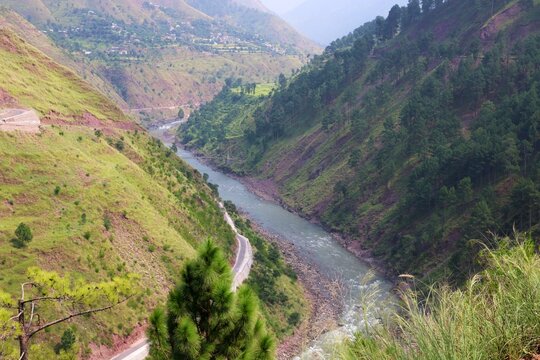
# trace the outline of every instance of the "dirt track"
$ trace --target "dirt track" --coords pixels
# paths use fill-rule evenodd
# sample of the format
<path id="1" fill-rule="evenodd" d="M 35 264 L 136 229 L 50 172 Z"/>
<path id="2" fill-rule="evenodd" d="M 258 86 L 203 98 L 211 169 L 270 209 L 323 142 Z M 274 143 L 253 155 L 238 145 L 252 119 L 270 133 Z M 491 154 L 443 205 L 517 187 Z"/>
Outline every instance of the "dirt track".
<path id="1" fill-rule="evenodd" d="M 20 109 L 2 109 L 0 112 L 0 131 L 20 131 L 24 132 L 35 133 L 39 132 L 39 127 L 41 122 L 37 114 L 34 110 Z"/>

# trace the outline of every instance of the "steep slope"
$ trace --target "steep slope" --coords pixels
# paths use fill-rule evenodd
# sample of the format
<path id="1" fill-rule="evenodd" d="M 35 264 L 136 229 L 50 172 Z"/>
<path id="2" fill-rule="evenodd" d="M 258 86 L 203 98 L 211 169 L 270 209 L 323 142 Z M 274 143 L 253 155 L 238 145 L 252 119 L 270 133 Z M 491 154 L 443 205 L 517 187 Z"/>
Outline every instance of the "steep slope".
<path id="1" fill-rule="evenodd" d="M 58 65 L 9 31 L 0 30 L 0 87 L 2 107 L 30 107 L 38 110 L 44 125 L 40 134 L 0 133 L 0 256 L 2 262 L 0 287 L 15 295 L 29 266 L 37 265 L 47 269 L 73 273 L 88 280 L 104 279 L 127 273 L 141 273 L 144 291 L 150 291 L 155 297 L 140 296 L 134 301 L 120 307 L 113 319 L 107 314 L 75 321 L 72 325 L 86 329 L 76 333 L 85 354 L 100 344 L 111 346 L 113 339 L 127 336 L 144 322 L 146 313 L 159 297 L 163 297 L 176 275 L 175 271 L 184 259 L 194 254 L 193 247 L 206 237 L 214 237 L 228 247 L 233 243 L 233 237 L 201 176 L 169 153 L 128 118 L 115 106 L 66 68 Z M 28 224 L 34 233 L 34 238 L 27 248 L 15 248 L 10 241 L 17 225 L 22 222 Z M 42 336 L 50 341 L 58 341 L 63 328 Z"/>
<path id="2" fill-rule="evenodd" d="M 33 344 L 43 346 L 35 353 L 44 358 L 52 358 L 52 349 L 68 325 L 75 328 L 79 357 L 99 359 L 107 358 L 119 345 L 142 337 L 148 311 L 163 301 L 169 289 L 175 282 L 183 262 L 195 254 L 194 248 L 207 238 L 213 238 L 234 262 L 235 238 L 215 200 L 215 190 L 208 185 L 201 174 L 184 163 L 160 142 L 152 138 L 108 99 L 85 82 L 69 69 L 58 64 L 9 30 L 0 28 L 0 109 L 34 108 L 42 119 L 39 133 L 5 132 L 0 129 L 0 282 L 2 291 L 16 295 L 28 267 L 37 266 L 93 281 L 104 280 L 130 273 L 140 274 L 141 291 L 135 298 L 114 310 L 114 317 L 110 312 L 79 319 L 32 339 Z M 267 317 L 275 317 L 270 325 L 280 338 L 292 332 L 297 324 L 292 325 L 286 320 L 291 312 L 302 312 L 303 297 L 301 287 L 292 280 L 294 276 L 278 254 L 274 262 L 275 284 L 261 284 L 257 292 L 275 293 L 278 286 L 282 285 L 280 303 L 263 299 L 263 308 Z M 254 275 L 261 271 L 260 261 L 268 262 L 266 252 L 272 247 L 245 224 L 247 234 L 255 241 L 256 255 Z M 15 230 L 22 221 L 29 226 L 34 236 L 28 246 L 22 247 L 13 239 Z"/>
<path id="3" fill-rule="evenodd" d="M 540 5 L 531 1 L 498 1 L 488 4 L 454 0 L 421 11 L 419 4 L 404 9 L 394 8 L 384 23 L 372 22 L 336 42 L 289 81 L 283 78 L 273 96 L 257 100 L 249 93 L 242 95 L 226 89 L 216 100 L 196 113 L 178 134 L 186 144 L 214 157 L 217 164 L 234 171 L 272 180 L 276 183 L 282 200 L 288 205 L 345 235 L 347 247 L 356 252 L 368 247 L 392 271 L 439 277 L 450 274 L 462 281 L 476 264 L 473 260 L 478 248 L 471 239 L 483 238 L 488 230 L 507 233 L 514 227 L 538 234 L 540 194 L 539 154 L 538 79 Z"/>
<path id="4" fill-rule="evenodd" d="M 113 99 L 116 104 L 123 108 L 129 107 L 118 94 L 112 85 L 98 74 L 98 69 L 87 62 L 76 61 L 67 53 L 61 49 L 48 37 L 14 11 L 9 10 L 6 8 L 0 8 L 0 28 L 5 28 L 9 29 L 46 54 L 57 62 L 63 64 L 76 71 L 79 76 L 84 79 L 105 94 L 108 98 Z"/>

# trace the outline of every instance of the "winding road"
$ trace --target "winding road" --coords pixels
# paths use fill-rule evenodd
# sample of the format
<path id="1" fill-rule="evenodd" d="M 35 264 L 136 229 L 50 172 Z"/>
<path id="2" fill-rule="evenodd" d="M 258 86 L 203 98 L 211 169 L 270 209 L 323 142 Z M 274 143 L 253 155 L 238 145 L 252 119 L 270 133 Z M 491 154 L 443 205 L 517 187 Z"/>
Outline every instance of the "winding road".
<path id="1" fill-rule="evenodd" d="M 248 239 L 239 233 L 232 219 L 226 210 L 223 204 L 219 202 L 219 207 L 224 211 L 224 218 L 236 235 L 237 245 L 238 245 L 235 262 L 233 269 L 234 276 L 232 286 L 233 292 L 248 278 L 253 262 L 253 253 L 251 245 Z M 136 342 L 128 349 L 112 358 L 111 360 L 143 360 L 149 355 L 149 344 L 147 340 L 143 338 Z"/>
<path id="2" fill-rule="evenodd" d="M 253 252 L 249 240 L 239 233 L 232 219 L 221 202 L 219 205 L 224 212 L 224 216 L 226 221 L 235 233 L 238 246 L 235 263 L 233 267 L 233 273 L 234 275 L 232 287 L 234 291 L 248 278 L 251 267 L 253 263 Z"/>
<path id="3" fill-rule="evenodd" d="M 35 133 L 39 132 L 40 120 L 37 114 L 34 110 L 22 109 L 0 109 L 0 131 L 21 131 L 26 132 Z"/>

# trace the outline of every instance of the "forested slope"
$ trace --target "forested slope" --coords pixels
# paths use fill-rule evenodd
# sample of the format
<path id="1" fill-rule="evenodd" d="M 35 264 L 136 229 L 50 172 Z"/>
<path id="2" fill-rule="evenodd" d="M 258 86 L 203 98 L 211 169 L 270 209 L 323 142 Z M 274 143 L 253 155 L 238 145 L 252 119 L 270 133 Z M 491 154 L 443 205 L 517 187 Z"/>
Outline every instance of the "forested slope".
<path id="1" fill-rule="evenodd" d="M 509 233 L 514 226 L 520 230 L 531 230 L 538 237 L 540 216 L 539 115 L 540 7 L 537 1 L 413 1 L 403 8 L 394 6 L 385 20 L 378 19 L 359 28 L 354 33 L 335 42 L 290 79 L 282 78 L 271 96 L 254 100 L 252 93 L 234 94 L 226 87 L 218 98 L 193 116 L 178 134 L 184 143 L 212 156 L 217 164 L 237 172 L 273 180 L 278 186 L 281 197 L 286 204 L 346 235 L 348 248 L 355 250 L 366 246 L 393 271 L 442 276 L 449 273 L 461 280 L 473 269 L 477 246 L 471 239 L 483 239 L 487 231 Z M 243 133 L 238 137 L 238 128 L 229 124 L 243 124 Z"/>

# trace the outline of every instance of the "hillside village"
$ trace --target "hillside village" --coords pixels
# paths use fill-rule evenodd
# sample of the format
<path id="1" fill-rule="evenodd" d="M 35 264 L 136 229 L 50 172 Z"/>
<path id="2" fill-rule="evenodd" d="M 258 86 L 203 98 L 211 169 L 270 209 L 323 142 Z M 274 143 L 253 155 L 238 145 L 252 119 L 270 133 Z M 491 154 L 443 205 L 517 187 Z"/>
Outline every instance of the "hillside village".
<path id="1" fill-rule="evenodd" d="M 145 21 L 143 24 L 127 24 L 116 19 L 89 9 L 76 9 L 69 15 L 78 19 L 77 25 L 71 26 L 50 22 L 43 27 L 42 32 L 50 37 L 73 53 L 83 55 L 90 59 L 102 58 L 122 60 L 139 60 L 147 53 L 157 48 L 185 46 L 197 51 L 202 51 L 214 53 L 264 53 L 280 55 L 284 55 L 290 52 L 277 43 L 270 42 L 259 34 L 249 34 L 219 20 L 209 19 L 182 20 L 174 22 L 158 19 L 152 24 Z M 151 9 L 158 9 L 173 16 L 176 15 L 174 9 L 158 5 L 151 2 L 145 2 L 144 6 Z"/>

